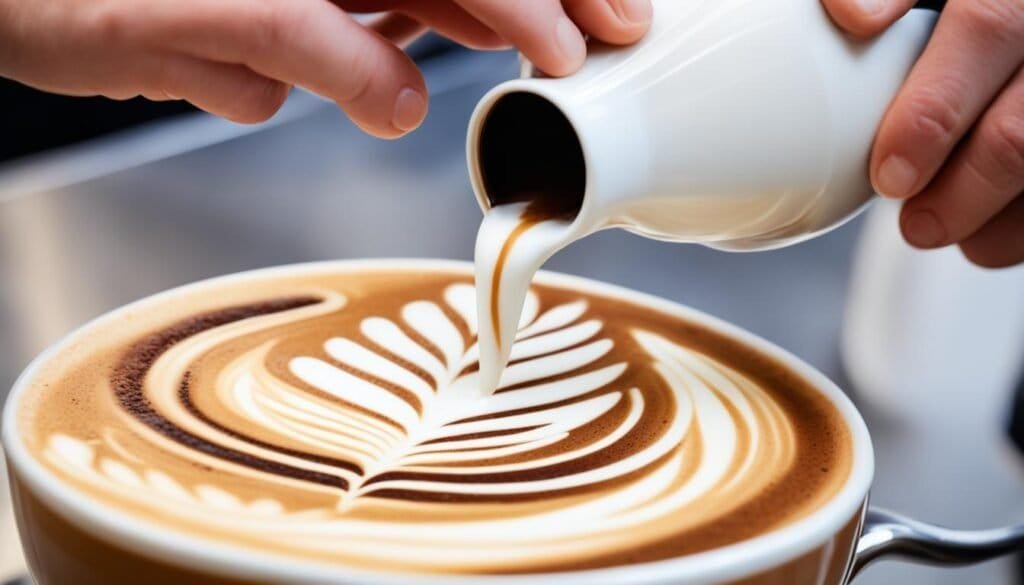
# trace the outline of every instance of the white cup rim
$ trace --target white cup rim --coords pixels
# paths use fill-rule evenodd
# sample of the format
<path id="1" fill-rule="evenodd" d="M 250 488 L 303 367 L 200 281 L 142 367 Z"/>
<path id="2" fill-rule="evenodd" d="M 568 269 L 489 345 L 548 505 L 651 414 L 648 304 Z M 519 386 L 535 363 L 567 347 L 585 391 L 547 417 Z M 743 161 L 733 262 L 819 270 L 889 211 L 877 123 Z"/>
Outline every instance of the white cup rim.
<path id="1" fill-rule="evenodd" d="M 103 507 L 63 482 L 31 456 L 17 433 L 16 406 L 35 374 L 55 353 L 78 337 L 128 311 L 191 290 L 233 282 L 277 276 L 312 275 L 322 273 L 410 270 L 472 273 L 472 264 L 463 261 L 414 259 L 375 259 L 334 261 L 287 265 L 238 273 L 200 281 L 153 295 L 106 313 L 70 333 L 34 359 L 16 381 L 3 409 L 2 443 L 11 468 L 31 492 L 47 506 L 83 530 L 133 552 L 171 564 L 259 582 L 286 582 L 299 584 L 362 583 L 377 585 L 431 585 L 435 584 L 518 585 L 558 582 L 562 585 L 623 584 L 708 584 L 740 579 L 788 562 L 821 546 L 836 535 L 862 509 L 874 475 L 874 454 L 867 427 L 853 403 L 830 379 L 795 356 L 753 333 L 691 308 L 655 296 L 588 279 L 544 271 L 539 273 L 535 282 L 624 299 L 710 327 L 781 362 L 811 384 L 837 408 L 851 432 L 853 451 L 851 473 L 843 487 L 825 505 L 804 518 L 766 534 L 710 551 L 664 560 L 602 569 L 503 576 L 461 575 L 440 575 L 370 571 L 269 554 L 187 536 L 134 517 L 116 509 Z"/>

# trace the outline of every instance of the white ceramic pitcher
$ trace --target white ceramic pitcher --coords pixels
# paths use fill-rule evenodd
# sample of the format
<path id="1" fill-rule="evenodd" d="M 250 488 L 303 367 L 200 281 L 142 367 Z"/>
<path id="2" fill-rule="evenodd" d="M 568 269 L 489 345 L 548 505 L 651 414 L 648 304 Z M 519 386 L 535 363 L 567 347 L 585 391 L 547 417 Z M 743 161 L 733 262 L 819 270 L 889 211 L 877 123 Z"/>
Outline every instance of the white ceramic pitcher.
<path id="1" fill-rule="evenodd" d="M 916 8 L 880 36 L 869 41 L 854 39 L 840 32 L 818 0 L 655 0 L 652 30 L 637 46 L 621 48 L 592 43 L 588 60 L 580 72 L 562 79 L 546 78 L 526 66 L 525 78 L 504 83 L 487 94 L 478 105 L 469 127 L 468 156 L 473 186 L 482 208 L 522 197 L 524 191 L 569 198 L 579 209 L 569 240 L 609 227 L 621 227 L 652 238 L 702 243 L 722 249 L 753 250 L 778 247 L 812 237 L 849 219 L 874 195 L 868 177 L 868 160 L 874 134 L 884 113 L 928 39 L 938 12 Z"/>

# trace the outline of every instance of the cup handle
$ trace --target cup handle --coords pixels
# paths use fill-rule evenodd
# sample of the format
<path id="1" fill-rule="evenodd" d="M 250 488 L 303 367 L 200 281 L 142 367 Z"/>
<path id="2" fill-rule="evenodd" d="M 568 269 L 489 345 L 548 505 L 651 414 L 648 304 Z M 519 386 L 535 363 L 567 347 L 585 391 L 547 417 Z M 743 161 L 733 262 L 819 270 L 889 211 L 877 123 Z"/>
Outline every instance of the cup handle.
<path id="1" fill-rule="evenodd" d="M 850 574 L 851 580 L 869 564 L 882 557 L 893 556 L 920 563 L 940 565 L 966 565 L 980 562 L 1015 552 L 1024 551 L 1024 525 L 985 530 L 967 531 L 949 529 L 916 521 L 883 509 L 871 508 L 866 514 L 861 536 L 858 542 Z"/>

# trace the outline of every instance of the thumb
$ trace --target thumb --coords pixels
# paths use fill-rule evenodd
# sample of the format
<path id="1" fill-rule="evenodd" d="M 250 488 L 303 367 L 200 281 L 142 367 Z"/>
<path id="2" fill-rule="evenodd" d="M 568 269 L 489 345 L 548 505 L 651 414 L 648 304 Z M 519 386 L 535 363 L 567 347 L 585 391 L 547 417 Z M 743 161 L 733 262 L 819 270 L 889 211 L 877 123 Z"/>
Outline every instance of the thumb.
<path id="1" fill-rule="evenodd" d="M 880 33 L 908 12 L 916 4 L 918 0 L 822 0 L 825 7 L 836 24 L 845 31 L 857 37 L 871 37 Z"/>

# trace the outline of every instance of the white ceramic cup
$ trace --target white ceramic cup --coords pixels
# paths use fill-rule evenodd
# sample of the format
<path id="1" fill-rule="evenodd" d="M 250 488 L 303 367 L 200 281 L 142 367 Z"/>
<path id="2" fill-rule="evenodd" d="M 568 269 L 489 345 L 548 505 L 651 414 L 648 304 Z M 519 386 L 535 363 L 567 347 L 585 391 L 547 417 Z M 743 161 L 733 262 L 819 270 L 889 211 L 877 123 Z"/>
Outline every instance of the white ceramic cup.
<path id="1" fill-rule="evenodd" d="M 971 562 L 1008 552 L 1024 542 L 1021 530 L 1008 529 L 968 533 L 942 530 L 874 510 L 864 514 L 874 469 L 872 446 L 867 427 L 852 403 L 834 383 L 801 360 L 761 338 L 703 313 L 645 294 L 580 278 L 540 272 L 536 282 L 589 292 L 637 303 L 707 326 L 785 364 L 807 380 L 835 405 L 851 432 L 853 448 L 852 470 L 845 485 L 825 505 L 801 520 L 755 538 L 702 553 L 661 561 L 586 571 L 508 576 L 443 576 L 373 572 L 298 560 L 201 540 L 138 519 L 94 501 L 64 483 L 33 458 L 20 438 L 16 413 L 29 388 L 28 381 L 64 347 L 94 328 L 108 326 L 128 310 L 190 290 L 283 275 L 309 275 L 377 270 L 441 271 L 473 274 L 470 263 L 423 260 L 367 260 L 294 265 L 226 276 L 172 290 L 114 311 L 82 327 L 39 356 L 18 379 L 3 411 L 3 443 L 9 467 L 18 523 L 31 573 L 37 585 L 74 585 L 136 583 L 143 578 L 147 584 L 329 584 L 416 585 L 448 583 L 482 585 L 539 585 L 556 582 L 562 585 L 622 584 L 679 585 L 739 583 L 747 584 L 836 585 L 847 583 L 863 565 L 883 554 L 895 552 L 934 562 Z"/>

